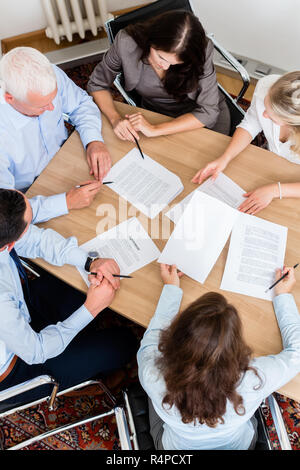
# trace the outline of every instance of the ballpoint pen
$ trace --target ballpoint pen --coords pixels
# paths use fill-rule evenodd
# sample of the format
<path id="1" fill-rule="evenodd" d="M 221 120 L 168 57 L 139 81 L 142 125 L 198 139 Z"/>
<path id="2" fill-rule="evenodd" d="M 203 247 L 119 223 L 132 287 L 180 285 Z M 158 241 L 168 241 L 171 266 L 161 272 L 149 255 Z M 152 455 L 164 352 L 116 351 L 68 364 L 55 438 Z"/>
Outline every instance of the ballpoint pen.
<path id="1" fill-rule="evenodd" d="M 124 275 L 120 275 L 114 274 L 111 276 L 115 277 L 124 278 L 132 278 L 132 276 Z M 90 272 L 89 274 L 97 276 L 97 273 L 95 272 Z"/>
<path id="2" fill-rule="evenodd" d="M 276 286 L 276 285 L 288 275 L 288 272 L 283 275 L 273 284 L 267 289 L 266 289 L 265 293 L 269 290 Z M 294 265 L 293 268 L 295 269 L 299 264 L 300 263 L 298 263 Z"/>
<path id="3" fill-rule="evenodd" d="M 132 134 L 136 144 L 141 155 L 144 160 L 144 156 L 139 144 L 138 141 L 134 135 Z"/>
<path id="4" fill-rule="evenodd" d="M 81 187 L 89 185 L 91 183 L 85 183 L 87 184 L 77 185 L 76 184 L 76 188 L 81 188 Z M 107 181 L 109 182 L 104 182 L 101 184 L 105 185 L 114 183 L 111 181 Z"/>
<path id="5" fill-rule="evenodd" d="M 136 144 L 143 159 L 144 159 L 144 156 L 139 144 L 137 139 L 134 137 L 135 141 Z"/>

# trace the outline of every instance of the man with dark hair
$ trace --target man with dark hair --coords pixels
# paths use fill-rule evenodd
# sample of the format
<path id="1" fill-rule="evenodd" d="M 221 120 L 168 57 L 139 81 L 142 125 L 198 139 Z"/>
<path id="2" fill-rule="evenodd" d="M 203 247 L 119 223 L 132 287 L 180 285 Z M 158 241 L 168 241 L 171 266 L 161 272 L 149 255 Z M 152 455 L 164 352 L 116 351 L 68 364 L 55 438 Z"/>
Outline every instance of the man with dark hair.
<path id="1" fill-rule="evenodd" d="M 17 190 L 0 189 L 0 391 L 42 374 L 50 374 L 60 383 L 60 389 L 64 389 L 101 374 L 106 374 L 125 365 L 136 351 L 136 343 L 132 334 L 123 328 L 116 328 L 97 330 L 93 321 L 99 313 L 110 305 L 120 284 L 119 279 L 112 274 L 119 274 L 119 267 L 113 259 L 95 259 L 89 263 L 89 271 L 97 272 L 97 276 L 89 276 L 91 283 L 86 296 L 50 275 L 46 274 L 29 283 L 18 255 L 31 258 L 44 258 L 47 262 L 57 265 L 69 264 L 80 267 L 86 266 L 87 258 L 86 253 L 78 247 L 77 240 L 73 237 L 66 239 L 53 230 L 39 228 L 32 224 L 32 209 L 27 197 Z M 27 402 L 45 395 L 45 391 L 40 389 L 27 392 L 22 398 Z M 20 402 L 20 396 L 15 399 L 10 399 L 10 403 Z M 23 287 L 19 277 L 23 278 Z"/>
<path id="2" fill-rule="evenodd" d="M 26 204 L 25 200 L 18 191 L 11 191 L 4 189 L 0 189 L 1 210 L 0 211 L 0 247 L 1 247 L 18 239 L 26 228 L 26 221 L 24 220 L 24 216 L 26 208 Z"/>

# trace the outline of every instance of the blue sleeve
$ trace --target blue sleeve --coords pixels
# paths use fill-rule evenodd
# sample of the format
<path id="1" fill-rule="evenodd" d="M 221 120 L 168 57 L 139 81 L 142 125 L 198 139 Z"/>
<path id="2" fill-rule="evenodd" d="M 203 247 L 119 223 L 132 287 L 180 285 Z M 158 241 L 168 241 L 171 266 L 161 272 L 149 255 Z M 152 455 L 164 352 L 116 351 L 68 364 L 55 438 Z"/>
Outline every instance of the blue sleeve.
<path id="1" fill-rule="evenodd" d="M 176 286 L 170 285 L 164 285 L 155 313 L 142 339 L 137 355 L 137 359 L 139 371 L 139 377 L 141 384 L 146 391 L 147 387 L 147 383 L 151 382 L 156 373 L 155 362 L 155 356 L 157 356 L 160 333 L 160 331 L 168 327 L 179 310 L 182 297 L 182 290 Z"/>
<path id="2" fill-rule="evenodd" d="M 78 243 L 76 237 L 65 238 L 58 233 L 51 229 L 43 229 L 31 224 L 27 231 L 15 245 L 16 250 L 19 256 L 35 259 L 36 258 L 41 258 L 53 265 L 61 266 L 67 264 L 83 268 L 86 261 L 86 252 L 82 249 L 78 247 Z"/>
<path id="3" fill-rule="evenodd" d="M 7 155 L 5 155 L 5 152 L 2 148 L 0 158 L 0 188 L 6 188 L 10 189 L 15 187 L 15 179 L 11 166 L 13 163 Z"/>
<path id="4" fill-rule="evenodd" d="M 61 353 L 75 336 L 94 318 L 83 304 L 65 320 L 46 327 L 38 333 L 32 329 L 24 312 L 24 306 L 11 286 L 15 286 L 15 280 L 9 278 L 12 272 L 8 269 L 0 280 L 0 319 L 1 323 L 0 340 L 4 342 L 7 349 L 13 352 L 29 364 L 42 363 L 49 358 L 54 357 Z M 66 239 L 51 229 L 41 229 L 31 224 L 28 229 L 15 246 L 17 253 L 21 256 L 32 258 L 40 257 L 55 265 L 62 265 L 66 263 L 83 268 L 86 258 L 86 253 L 78 247 L 77 240 L 73 237 Z"/>
<path id="5" fill-rule="evenodd" d="M 278 324 L 281 334 L 283 347 L 282 351 L 275 355 L 270 355 L 256 358 L 252 361 L 252 365 L 257 368 L 259 374 L 263 381 L 263 385 L 259 390 L 261 394 L 262 398 L 264 398 L 287 383 L 297 375 L 300 371 L 300 316 L 293 295 L 289 294 L 282 294 L 275 297 L 273 301 L 274 308 Z"/>
<path id="6" fill-rule="evenodd" d="M 70 120 L 75 127 L 79 134 L 84 147 L 86 148 L 88 144 L 93 141 L 103 141 L 101 130 L 102 130 L 102 125 L 101 114 L 98 107 L 94 102 L 91 96 L 88 95 L 86 91 L 77 86 L 62 70 L 55 66 L 53 66 L 56 74 L 58 90 L 62 101 L 62 111 L 69 116 Z"/>
<path id="7" fill-rule="evenodd" d="M 29 199 L 30 204 L 32 208 L 33 214 L 33 218 L 32 223 L 36 224 L 39 223 L 44 222 L 53 218 L 61 216 L 69 213 L 66 200 L 66 193 L 62 193 L 46 197 L 40 195 Z"/>
<path id="8" fill-rule="evenodd" d="M 44 222 L 52 218 L 67 214 L 69 212 L 67 206 L 66 197 L 66 193 L 55 195 L 47 197 L 43 196 L 36 196 L 29 199 L 32 208 L 33 214 L 33 223 L 37 223 Z M 0 157 L 0 188 L 13 189 L 15 188 L 15 179 L 13 174 L 10 168 L 10 164 L 9 159 L 2 154 Z"/>
<path id="9" fill-rule="evenodd" d="M 82 329 L 93 320 L 93 317 L 84 305 L 83 305 L 65 320 L 56 324 L 50 325 L 45 328 L 38 333 L 33 330 L 30 325 L 21 312 L 19 302 L 12 293 L 5 291 L 1 287 L 0 292 L 0 300 L 1 310 L 0 315 L 1 321 L 0 340 L 4 342 L 7 350 L 11 351 L 23 360 L 28 364 L 44 363 L 48 359 L 59 355 Z"/>

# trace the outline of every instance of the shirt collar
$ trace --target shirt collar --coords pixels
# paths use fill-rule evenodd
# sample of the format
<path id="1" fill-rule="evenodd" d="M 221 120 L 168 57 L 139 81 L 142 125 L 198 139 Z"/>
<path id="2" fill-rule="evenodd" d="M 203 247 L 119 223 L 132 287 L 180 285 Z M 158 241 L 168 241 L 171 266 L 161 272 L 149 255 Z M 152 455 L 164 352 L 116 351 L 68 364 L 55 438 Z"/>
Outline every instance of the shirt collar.
<path id="1" fill-rule="evenodd" d="M 8 250 L 6 249 L 0 252 L 0 262 L 3 263 L 7 264 L 9 261 L 10 256 Z"/>

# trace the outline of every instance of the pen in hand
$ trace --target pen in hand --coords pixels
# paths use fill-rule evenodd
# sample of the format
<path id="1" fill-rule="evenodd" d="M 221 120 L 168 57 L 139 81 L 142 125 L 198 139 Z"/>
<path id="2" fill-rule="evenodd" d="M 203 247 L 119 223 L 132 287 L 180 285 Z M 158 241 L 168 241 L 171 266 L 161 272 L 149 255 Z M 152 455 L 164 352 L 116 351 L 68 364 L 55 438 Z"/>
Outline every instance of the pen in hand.
<path id="1" fill-rule="evenodd" d="M 74 187 L 79 188 L 89 185 L 91 183 L 85 183 L 87 184 L 77 185 Z M 111 181 L 107 181 L 109 182 L 104 182 L 101 184 L 105 185 L 114 183 Z"/>
<path id="2" fill-rule="evenodd" d="M 114 274 L 111 276 L 121 278 L 132 278 L 132 276 L 124 275 L 120 275 Z M 88 274 L 97 276 L 97 273 L 95 272 L 91 272 Z"/>
<path id="3" fill-rule="evenodd" d="M 136 137 L 129 131 L 133 137 L 135 141 L 137 147 L 140 153 L 140 154 L 144 160 L 144 156 L 140 146 Z"/>
<path id="4" fill-rule="evenodd" d="M 288 273 L 287 271 L 285 274 L 281 276 L 278 280 L 267 289 L 265 290 L 265 294 L 266 293 L 271 289 L 274 287 L 289 274 Z M 300 264 L 298 263 L 293 266 L 294 269 Z"/>
<path id="5" fill-rule="evenodd" d="M 144 156 L 139 144 L 138 141 L 135 136 L 133 136 L 136 144 L 141 155 L 144 160 Z"/>

